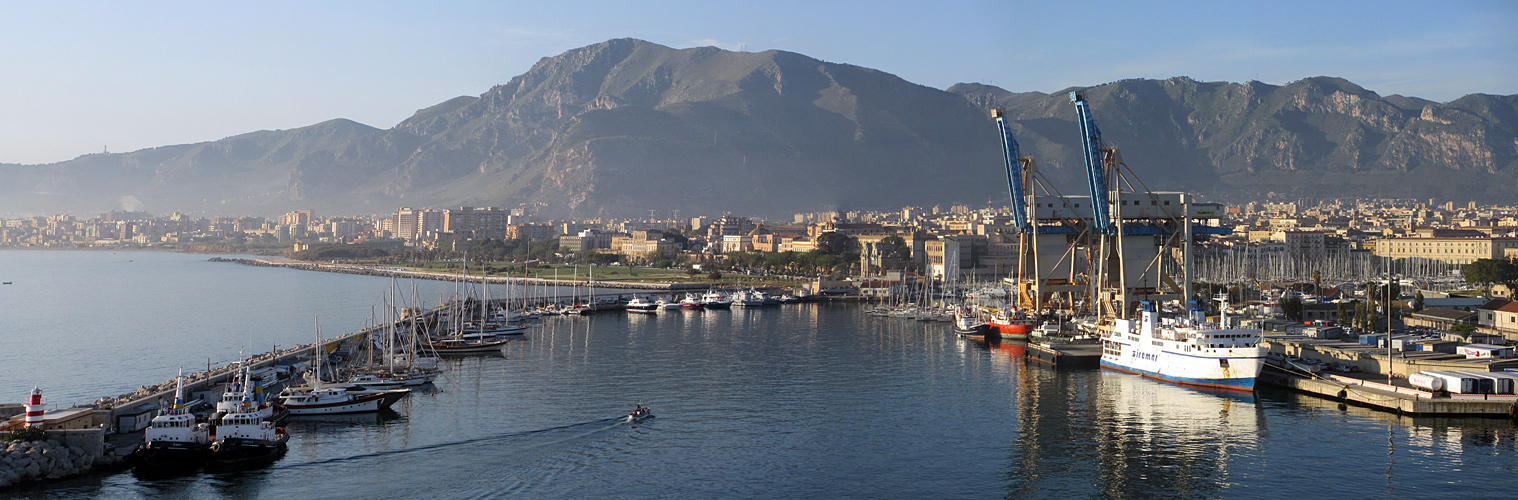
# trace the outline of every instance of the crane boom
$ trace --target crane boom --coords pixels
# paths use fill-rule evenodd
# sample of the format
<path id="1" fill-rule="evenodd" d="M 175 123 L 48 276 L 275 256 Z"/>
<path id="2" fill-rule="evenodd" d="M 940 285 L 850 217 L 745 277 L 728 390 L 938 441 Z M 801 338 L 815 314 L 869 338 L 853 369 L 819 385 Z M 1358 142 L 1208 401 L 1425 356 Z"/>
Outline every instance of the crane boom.
<path id="1" fill-rule="evenodd" d="M 1077 92 L 1070 92 L 1070 98 L 1076 107 L 1081 134 L 1083 155 L 1087 169 L 1087 175 L 1092 206 L 1093 227 L 1098 233 L 1110 235 L 1115 234 L 1115 228 L 1109 215 L 1109 201 L 1103 147 L 1100 133 L 1092 117 L 1088 102 Z"/>
<path id="2" fill-rule="evenodd" d="M 1003 146 L 1007 179 L 1014 224 L 1017 231 L 1024 234 L 1034 234 L 1034 226 L 1028 217 L 1024 181 L 1024 167 L 1019 147 L 1005 119 L 1005 113 L 1001 108 L 992 109 L 992 115 L 995 119 L 1001 136 Z"/>

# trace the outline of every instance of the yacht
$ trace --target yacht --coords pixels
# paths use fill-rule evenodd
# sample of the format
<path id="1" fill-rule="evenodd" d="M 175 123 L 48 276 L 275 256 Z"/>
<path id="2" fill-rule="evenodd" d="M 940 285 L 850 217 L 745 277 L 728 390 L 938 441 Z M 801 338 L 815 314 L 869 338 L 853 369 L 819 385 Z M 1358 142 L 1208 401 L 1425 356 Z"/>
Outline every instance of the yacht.
<path id="1" fill-rule="evenodd" d="M 714 309 L 727 309 L 731 307 L 732 301 L 727 294 L 721 292 L 716 290 L 711 290 L 702 296 L 702 303 L 705 308 Z"/>
<path id="2" fill-rule="evenodd" d="M 401 381 L 384 378 L 374 374 L 360 374 L 350 379 L 349 382 L 366 390 L 384 390 L 397 389 L 405 386 Z"/>
<path id="3" fill-rule="evenodd" d="M 388 390 L 359 393 L 350 393 L 347 388 L 325 385 L 312 374 L 308 372 L 306 379 L 309 385 L 309 390 L 288 389 L 282 395 L 283 404 L 292 415 L 335 414 L 369 412 L 389 407 L 410 392 L 406 389 Z"/>
<path id="4" fill-rule="evenodd" d="M 750 289 L 751 290 L 738 291 L 731 296 L 731 303 L 733 306 L 746 307 L 760 307 L 764 305 L 764 297 L 757 291 Z"/>
<path id="5" fill-rule="evenodd" d="M 654 303 L 640 296 L 634 298 L 626 304 L 625 308 L 628 313 L 637 313 L 652 314 L 658 312 L 658 306 Z"/>

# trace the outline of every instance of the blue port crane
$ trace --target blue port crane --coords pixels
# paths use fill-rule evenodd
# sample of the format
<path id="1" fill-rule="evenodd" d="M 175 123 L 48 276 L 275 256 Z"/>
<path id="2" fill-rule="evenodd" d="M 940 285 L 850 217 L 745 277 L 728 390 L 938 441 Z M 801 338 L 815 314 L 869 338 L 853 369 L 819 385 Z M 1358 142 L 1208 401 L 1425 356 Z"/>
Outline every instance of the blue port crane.
<path id="1" fill-rule="evenodd" d="M 1110 149 L 1103 144 L 1100 132 L 1095 123 L 1091 113 L 1089 104 L 1079 92 L 1069 92 L 1070 99 L 1076 106 L 1082 141 L 1082 149 L 1087 171 L 1087 175 L 1092 207 L 1093 228 L 1097 233 L 1105 235 L 1116 235 L 1116 230 L 1109 213 L 1110 200 L 1108 196 L 1109 190 L 1106 177 L 1106 155 Z"/>
<path id="2" fill-rule="evenodd" d="M 1059 225 L 1040 225 L 1036 218 L 1036 213 L 1030 211 L 1030 186 L 1026 183 L 1031 182 L 1031 176 L 1036 170 L 1036 164 L 1033 158 L 1022 156 L 1003 109 L 997 108 L 992 110 L 992 115 L 998 127 L 1002 142 L 1010 201 L 1016 232 L 1023 234 L 1073 234 L 1073 229 Z"/>
<path id="3" fill-rule="evenodd" d="M 1032 162 L 1031 158 L 1026 159 L 1021 156 L 1019 147 L 1006 121 L 1004 110 L 1000 108 L 992 109 L 992 114 L 999 129 L 1002 141 L 1007 179 L 1014 225 L 1017 231 L 1024 234 L 1034 234 L 1036 225 L 1031 222 L 1028 212 L 1024 182 L 1026 169 L 1024 162 Z"/>

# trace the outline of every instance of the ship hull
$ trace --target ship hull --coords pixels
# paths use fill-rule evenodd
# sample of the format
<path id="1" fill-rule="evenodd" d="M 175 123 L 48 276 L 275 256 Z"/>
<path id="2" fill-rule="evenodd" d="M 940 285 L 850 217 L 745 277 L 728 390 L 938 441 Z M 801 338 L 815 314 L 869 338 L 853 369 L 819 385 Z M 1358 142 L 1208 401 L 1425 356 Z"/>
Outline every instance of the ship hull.
<path id="1" fill-rule="evenodd" d="M 207 465 L 208 469 L 220 472 L 224 471 L 243 470 L 267 467 L 284 455 L 287 449 L 288 436 L 281 430 L 275 439 L 271 440 L 229 438 L 216 443 L 211 454 L 211 461 Z"/>
<path id="2" fill-rule="evenodd" d="M 1227 349 L 1197 349 L 1191 352 L 1183 352 L 1142 343 L 1119 342 L 1106 340 L 1100 364 L 1103 368 L 1139 375 L 1175 384 L 1201 388 L 1252 392 L 1264 359 L 1259 347 L 1243 347 Z M 1140 337 L 1145 340 L 1153 340 L 1147 337 Z"/>
<path id="3" fill-rule="evenodd" d="M 1002 338 L 1016 340 L 1027 340 L 1032 329 L 1032 325 L 1022 324 L 1005 324 L 994 322 L 989 323 L 990 330 L 997 334 Z"/>
<path id="4" fill-rule="evenodd" d="M 1100 363 L 1102 368 L 1125 373 L 1134 374 L 1179 385 L 1201 388 L 1245 392 L 1253 392 L 1255 385 L 1256 377 L 1219 379 L 1209 378 L 1198 378 L 1169 375 L 1120 365 L 1103 359 Z"/>
<path id="5" fill-rule="evenodd" d="M 168 476 L 192 472 L 202 467 L 211 455 L 210 444 L 198 443 L 166 442 L 148 442 L 140 446 L 135 453 L 134 474 L 144 477 Z"/>

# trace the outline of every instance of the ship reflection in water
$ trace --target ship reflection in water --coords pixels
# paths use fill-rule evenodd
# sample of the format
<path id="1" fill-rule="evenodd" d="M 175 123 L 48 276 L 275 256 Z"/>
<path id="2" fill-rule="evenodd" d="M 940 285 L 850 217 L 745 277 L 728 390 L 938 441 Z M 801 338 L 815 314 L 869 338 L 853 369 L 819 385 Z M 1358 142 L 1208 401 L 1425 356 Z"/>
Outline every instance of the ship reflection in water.
<path id="1" fill-rule="evenodd" d="M 1351 490 L 1354 498 L 1451 497 L 1450 492 L 1422 480 L 1421 474 L 1438 474 L 1446 459 L 1457 465 L 1463 456 L 1512 464 L 1518 455 L 1518 431 L 1510 420 L 1467 418 L 1415 418 L 1366 409 L 1268 387 L 1256 394 L 1188 388 L 1109 370 L 1058 370 L 1044 363 L 1026 362 L 1022 343 L 961 341 L 971 351 L 983 348 L 1013 382 L 1015 397 L 1010 417 L 1018 429 L 1004 471 L 1007 498 L 1059 498 L 1082 497 L 1129 498 L 1317 497 Z M 1478 487 L 1500 496 L 1501 487 L 1482 480 L 1463 487 Z"/>
<path id="2" fill-rule="evenodd" d="M 1264 418 L 1254 394 L 1200 390 L 1162 383 L 1135 375 L 1103 370 L 1060 370 L 1044 363 L 1026 362 L 1023 342 L 961 342 L 983 347 L 1013 381 L 1015 396 L 1012 418 L 1018 428 L 1005 474 L 1008 498 L 1124 497 L 1129 498 L 1226 497 L 1238 467 L 1237 458 L 1258 453 Z"/>

